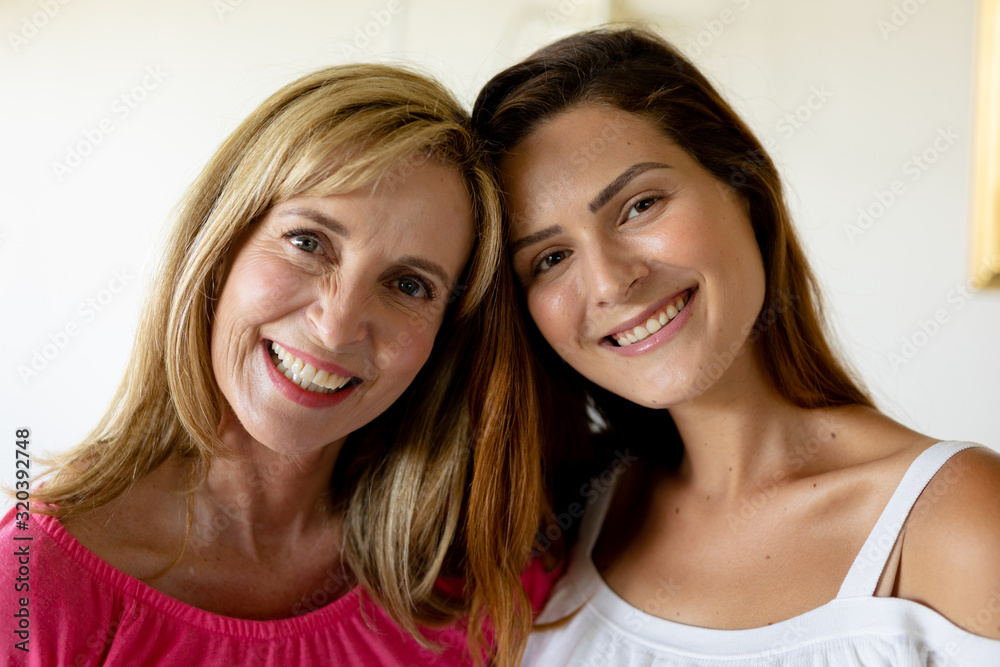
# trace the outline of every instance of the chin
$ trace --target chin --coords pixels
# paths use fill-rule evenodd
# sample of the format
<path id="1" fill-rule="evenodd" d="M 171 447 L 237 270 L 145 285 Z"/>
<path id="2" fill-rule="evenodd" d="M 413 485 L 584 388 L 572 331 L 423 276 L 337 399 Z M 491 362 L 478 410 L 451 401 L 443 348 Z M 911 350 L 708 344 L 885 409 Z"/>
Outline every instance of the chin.
<path id="1" fill-rule="evenodd" d="M 304 427 L 300 420 L 288 419 L 271 419 L 264 423 L 240 422 L 250 441 L 258 443 L 262 447 L 280 456 L 297 457 L 317 452 L 332 443 L 344 437 L 336 433 L 312 431 Z"/>

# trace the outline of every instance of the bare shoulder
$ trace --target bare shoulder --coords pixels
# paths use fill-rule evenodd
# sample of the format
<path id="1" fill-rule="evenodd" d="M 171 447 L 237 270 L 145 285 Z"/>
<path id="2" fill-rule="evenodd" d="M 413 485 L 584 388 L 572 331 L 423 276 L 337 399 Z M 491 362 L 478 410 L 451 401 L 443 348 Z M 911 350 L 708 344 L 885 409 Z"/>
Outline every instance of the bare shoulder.
<path id="1" fill-rule="evenodd" d="M 965 629 L 983 636 L 1000 638 L 1000 454 L 985 448 L 977 447 L 956 453 L 938 472 L 917 501 L 907 522 L 900 568 L 898 595 L 929 606 Z"/>
<path id="2" fill-rule="evenodd" d="M 158 470 L 138 482 L 128 491 L 117 499 L 88 511 L 62 520 L 63 527 L 87 549 L 106 562 L 132 576 L 142 578 L 159 571 L 172 560 L 182 539 L 185 519 L 183 499 L 163 489 L 163 473 Z"/>

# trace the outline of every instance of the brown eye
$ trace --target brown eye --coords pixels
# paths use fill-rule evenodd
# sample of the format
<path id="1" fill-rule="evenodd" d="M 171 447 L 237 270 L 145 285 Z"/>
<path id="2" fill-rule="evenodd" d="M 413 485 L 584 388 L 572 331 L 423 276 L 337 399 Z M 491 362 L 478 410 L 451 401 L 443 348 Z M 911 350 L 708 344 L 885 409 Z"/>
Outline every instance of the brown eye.
<path id="1" fill-rule="evenodd" d="M 548 270 L 568 257 L 568 251 L 558 251 L 547 255 L 540 260 L 536 266 L 536 272 Z"/>
<path id="2" fill-rule="evenodd" d="M 639 201 L 630 208 L 626 216 L 626 219 L 630 219 L 646 211 L 657 201 L 656 198 L 647 198 Z"/>

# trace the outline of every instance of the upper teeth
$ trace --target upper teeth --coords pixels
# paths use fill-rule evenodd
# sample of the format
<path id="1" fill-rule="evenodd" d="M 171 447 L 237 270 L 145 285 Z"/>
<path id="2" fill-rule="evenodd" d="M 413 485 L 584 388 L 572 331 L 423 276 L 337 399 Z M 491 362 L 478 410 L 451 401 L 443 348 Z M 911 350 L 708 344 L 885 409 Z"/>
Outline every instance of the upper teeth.
<path id="1" fill-rule="evenodd" d="M 637 326 L 630 330 L 611 335 L 618 345 L 624 347 L 643 340 L 658 331 L 676 316 L 683 308 L 685 303 L 682 297 L 678 297 L 675 302 L 669 304 L 664 308 L 652 314 L 645 323 Z"/>
<path id="2" fill-rule="evenodd" d="M 344 387 L 351 379 L 350 375 L 346 377 L 330 373 L 325 370 L 318 370 L 313 366 L 295 357 L 276 342 L 272 342 L 271 346 L 272 354 L 272 359 L 278 370 L 287 378 L 304 389 L 320 393 L 332 393 Z"/>

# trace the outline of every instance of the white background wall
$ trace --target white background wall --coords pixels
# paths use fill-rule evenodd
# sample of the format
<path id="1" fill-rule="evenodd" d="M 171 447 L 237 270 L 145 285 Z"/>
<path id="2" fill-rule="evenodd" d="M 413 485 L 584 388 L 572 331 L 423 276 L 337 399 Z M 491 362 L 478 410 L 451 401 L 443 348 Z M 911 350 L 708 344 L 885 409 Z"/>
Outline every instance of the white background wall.
<path id="1" fill-rule="evenodd" d="M 126 365 L 140 301 L 172 207 L 223 138 L 271 92 L 312 68 L 351 60 L 414 61 L 442 79 L 470 103 L 489 76 L 555 38 L 611 18 L 607 3 L 592 0 L 475 2 L 360 0 L 345 2 L 254 0 L 185 0 L 171 3 L 125 0 L 6 0 L 0 8 L 0 130 L 4 155 L 0 163 L 0 278 L 4 364 L 0 364 L 0 475 L 7 485 L 13 481 L 15 428 L 30 427 L 33 454 L 56 453 L 79 441 L 103 412 Z M 1000 447 L 1000 292 L 964 292 L 969 278 L 972 73 L 976 13 L 975 0 L 843 0 L 837 3 L 804 3 L 791 0 L 637 0 L 617 4 L 678 43 L 717 82 L 770 148 L 785 177 L 795 217 L 828 297 L 830 317 L 847 353 L 888 413 L 919 430 L 944 438 L 969 439 Z M 894 200 L 864 229 L 858 224 L 859 208 L 878 211 L 896 181 Z M 922 171 L 911 159 L 924 153 L 935 161 Z M 925 324 L 937 314 L 947 320 L 935 328 Z"/>

